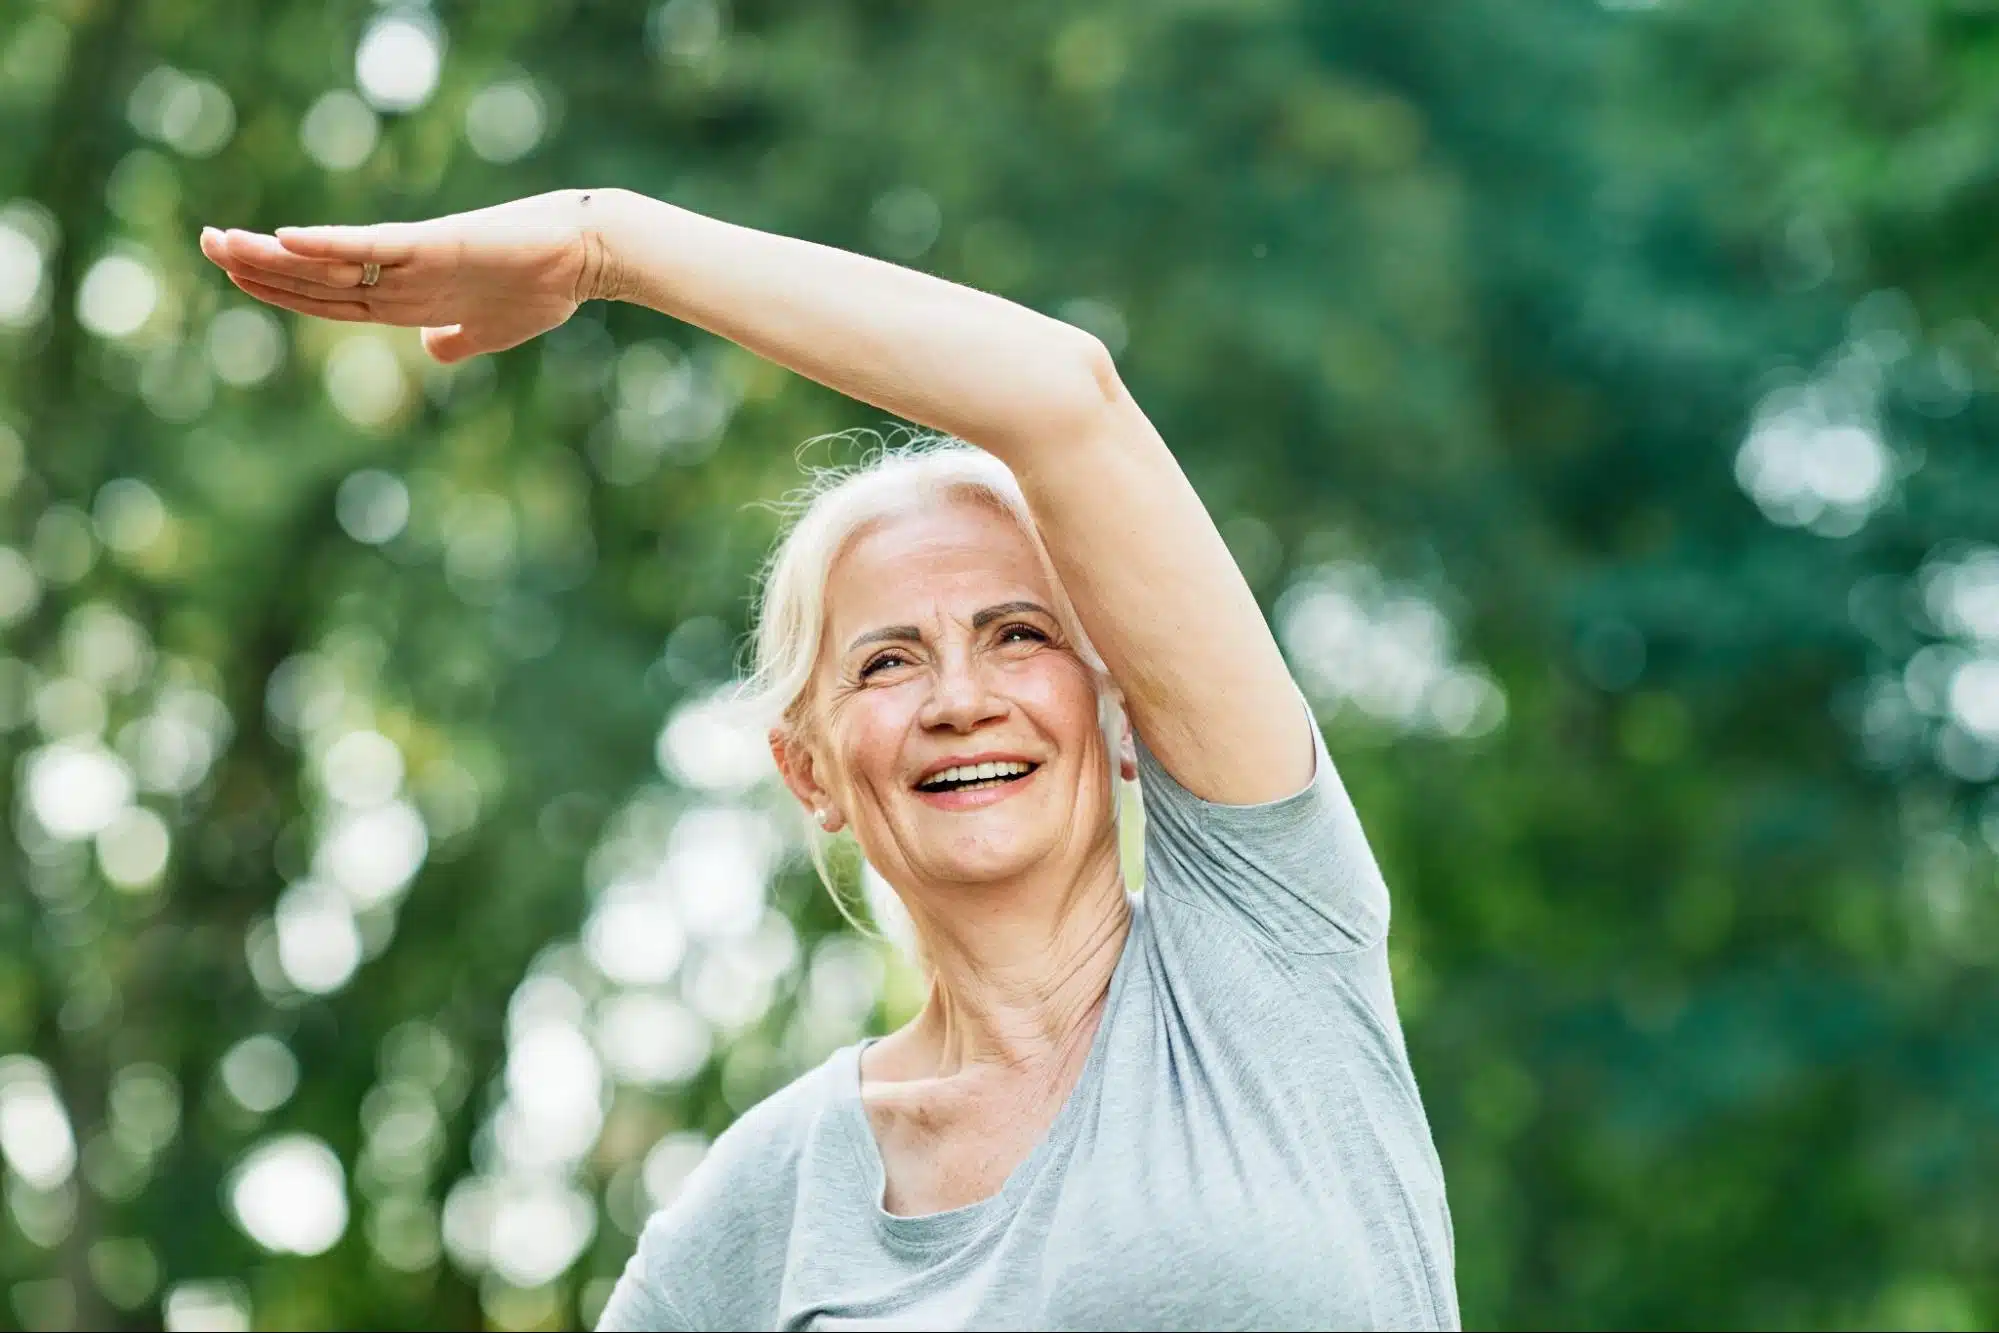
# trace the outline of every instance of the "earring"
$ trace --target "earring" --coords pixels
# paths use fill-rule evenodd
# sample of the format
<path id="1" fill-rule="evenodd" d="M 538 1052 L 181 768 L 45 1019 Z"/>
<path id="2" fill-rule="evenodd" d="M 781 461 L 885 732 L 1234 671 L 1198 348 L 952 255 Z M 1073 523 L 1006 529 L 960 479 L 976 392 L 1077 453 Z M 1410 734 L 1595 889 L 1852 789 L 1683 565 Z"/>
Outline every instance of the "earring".
<path id="1" fill-rule="evenodd" d="M 821 809 L 815 812 L 816 821 L 823 830 L 829 828 L 833 816 L 831 810 Z"/>

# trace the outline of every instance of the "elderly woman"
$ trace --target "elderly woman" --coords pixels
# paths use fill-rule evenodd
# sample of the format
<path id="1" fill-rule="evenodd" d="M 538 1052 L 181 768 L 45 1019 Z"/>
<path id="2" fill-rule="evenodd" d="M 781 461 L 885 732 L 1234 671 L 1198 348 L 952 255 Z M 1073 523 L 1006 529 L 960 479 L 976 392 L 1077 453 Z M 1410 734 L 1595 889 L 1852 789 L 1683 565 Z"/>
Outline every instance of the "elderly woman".
<path id="1" fill-rule="evenodd" d="M 249 295 L 305 315 L 415 327 L 442 362 L 509 348 L 563 322 L 587 299 L 635 300 L 957 441 L 889 458 L 823 489 L 783 539 L 764 584 L 751 697 L 770 705 L 770 746 L 786 784 L 824 835 L 848 830 L 907 912 L 929 980 L 926 1005 L 903 1029 L 841 1051 L 740 1118 L 646 1231 L 602 1318 L 602 1328 L 1434 1328 L 1456 1324 L 1451 1233 L 1440 1170 L 1396 1015 L 1386 954 L 1387 892 L 1316 725 L 1208 513 L 1095 338 L 997 297 L 847 252 L 742 228 L 620 190 L 559 192 L 414 224 L 203 233 L 202 248 Z M 1122 882 L 1115 793 L 1119 776 L 1140 781 L 1145 820 L 1143 895 Z"/>

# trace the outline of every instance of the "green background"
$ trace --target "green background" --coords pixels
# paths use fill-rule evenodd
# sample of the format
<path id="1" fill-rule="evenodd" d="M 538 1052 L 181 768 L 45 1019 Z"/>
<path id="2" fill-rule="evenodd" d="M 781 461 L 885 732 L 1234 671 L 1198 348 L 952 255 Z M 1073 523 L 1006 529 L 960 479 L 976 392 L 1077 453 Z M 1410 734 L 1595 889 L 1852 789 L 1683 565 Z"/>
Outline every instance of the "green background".
<path id="1" fill-rule="evenodd" d="M 412 335 L 257 314 L 197 253 L 197 227 L 416 218 L 561 186 L 626 186 L 724 217 L 886 256 L 1009 296 L 1098 331 L 1214 511 L 1313 697 L 1396 896 L 1393 955 L 1412 1054 L 1447 1170 L 1466 1323 L 1499 1327 L 1999 1325 L 1999 805 L 1999 473 L 1991 445 L 1999 374 L 1999 7 L 1977 0 L 1119 0 L 1103 4 L 505 0 L 406 9 L 345 1 L 19 0 L 0 11 L 0 946 L 0 1318 L 26 1326 L 537 1327 L 592 1320 L 647 1211 L 740 1109 L 914 998 L 890 950 L 850 935 L 804 866 L 785 804 L 703 700 L 728 679 L 777 497 L 856 442 L 803 442 L 881 417 L 647 311 L 593 307 L 540 343 L 447 373 L 425 363 Z"/>

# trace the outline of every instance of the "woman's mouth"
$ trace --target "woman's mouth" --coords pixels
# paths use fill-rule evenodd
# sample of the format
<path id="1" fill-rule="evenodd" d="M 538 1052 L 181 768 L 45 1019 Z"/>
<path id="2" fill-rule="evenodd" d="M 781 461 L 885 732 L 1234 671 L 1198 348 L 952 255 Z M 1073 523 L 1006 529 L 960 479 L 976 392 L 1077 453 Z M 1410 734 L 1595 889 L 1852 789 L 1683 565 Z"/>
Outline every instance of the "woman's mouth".
<path id="1" fill-rule="evenodd" d="M 950 808 L 964 808 L 983 805 L 1000 798 L 999 794 L 1031 777 L 1041 765 L 1024 761 L 995 761 L 951 767 L 935 774 L 918 785 L 916 789 L 929 804 Z"/>
<path id="2" fill-rule="evenodd" d="M 1002 785 L 1031 773 L 1038 765 L 1022 761 L 998 761 L 952 767 L 941 771 L 919 785 L 919 790 L 930 793 L 973 790 Z"/>

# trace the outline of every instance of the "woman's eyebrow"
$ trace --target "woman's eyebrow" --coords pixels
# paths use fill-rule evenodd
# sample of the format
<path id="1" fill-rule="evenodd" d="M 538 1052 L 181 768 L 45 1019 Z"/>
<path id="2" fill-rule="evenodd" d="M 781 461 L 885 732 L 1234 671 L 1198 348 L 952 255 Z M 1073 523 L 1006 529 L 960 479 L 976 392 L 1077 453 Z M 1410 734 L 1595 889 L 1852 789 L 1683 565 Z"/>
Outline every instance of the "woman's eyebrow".
<path id="1" fill-rule="evenodd" d="M 921 642 L 921 633 L 917 626 L 911 625 L 894 625 L 867 631 L 856 637 L 849 645 L 847 651 L 851 652 L 863 646 L 878 642 Z"/>
<path id="2" fill-rule="evenodd" d="M 1016 600 L 990 606 L 977 611 L 972 618 L 972 626 L 975 630 L 984 628 L 995 620 L 1008 616 L 1026 613 L 1035 613 L 1053 619 L 1053 614 L 1040 604 L 1027 600 Z M 879 642 L 922 642 L 921 630 L 915 625 L 893 625 L 866 631 L 849 643 L 848 652 Z"/>
<path id="3" fill-rule="evenodd" d="M 1025 600 L 1016 600 L 987 607 L 975 613 L 972 620 L 974 630 L 983 628 L 995 620 L 1007 616 L 1025 613 L 1037 613 L 1053 620 L 1052 613 L 1037 603 Z"/>

